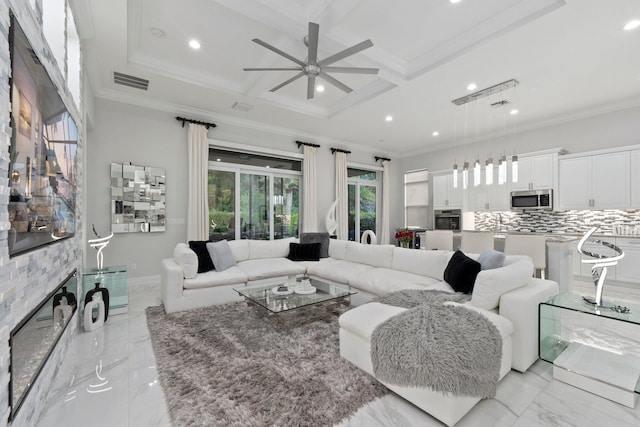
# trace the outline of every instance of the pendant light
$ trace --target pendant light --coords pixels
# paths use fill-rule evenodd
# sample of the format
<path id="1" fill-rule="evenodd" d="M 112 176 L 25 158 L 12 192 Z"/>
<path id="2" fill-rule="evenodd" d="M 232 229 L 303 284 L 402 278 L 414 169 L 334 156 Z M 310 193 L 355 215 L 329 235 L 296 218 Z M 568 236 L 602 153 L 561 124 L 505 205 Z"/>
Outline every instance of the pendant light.
<path id="1" fill-rule="evenodd" d="M 486 185 L 492 185 L 493 183 L 493 161 L 492 157 L 490 157 L 486 160 L 485 165 L 485 181 Z"/>
<path id="2" fill-rule="evenodd" d="M 512 182 L 517 184 L 518 180 L 518 156 L 513 154 L 512 159 Z"/>
<path id="3" fill-rule="evenodd" d="M 453 188 L 458 188 L 458 166 L 459 165 L 455 164 L 453 166 L 453 172 L 452 176 L 453 184 Z"/>
<path id="4" fill-rule="evenodd" d="M 505 184 L 507 180 L 507 163 L 506 156 L 503 154 L 499 160 L 498 169 L 498 184 L 501 185 Z"/>
<path id="5" fill-rule="evenodd" d="M 474 171 L 473 169 L 474 175 L 474 187 L 480 185 L 481 175 L 481 167 L 479 159 L 479 155 L 474 164 Z"/>
<path id="6" fill-rule="evenodd" d="M 468 172 L 469 167 L 469 163 L 468 162 L 464 162 L 463 166 L 462 177 L 463 185 L 463 189 L 467 189 L 468 187 L 468 180 L 469 170 Z"/>

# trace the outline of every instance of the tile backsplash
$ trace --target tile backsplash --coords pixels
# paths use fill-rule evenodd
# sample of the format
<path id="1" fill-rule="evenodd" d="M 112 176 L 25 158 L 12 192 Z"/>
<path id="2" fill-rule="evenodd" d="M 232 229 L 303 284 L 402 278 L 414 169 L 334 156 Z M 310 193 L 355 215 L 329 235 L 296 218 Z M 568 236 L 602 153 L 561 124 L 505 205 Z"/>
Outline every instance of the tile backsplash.
<path id="1" fill-rule="evenodd" d="M 542 211 L 530 210 L 532 211 L 474 212 L 475 224 L 475 229 L 485 231 L 505 231 L 571 233 L 584 233 L 594 226 L 599 227 L 598 233 L 631 234 L 640 234 L 640 210 L 592 210 Z"/>

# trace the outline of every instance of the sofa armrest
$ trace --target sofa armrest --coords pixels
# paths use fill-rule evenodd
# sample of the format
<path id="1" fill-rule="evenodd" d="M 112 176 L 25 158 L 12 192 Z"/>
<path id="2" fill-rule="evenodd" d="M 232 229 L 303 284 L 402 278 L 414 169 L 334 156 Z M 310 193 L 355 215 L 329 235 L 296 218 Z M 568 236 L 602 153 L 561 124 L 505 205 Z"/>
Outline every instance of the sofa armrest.
<path id="1" fill-rule="evenodd" d="M 532 278 L 527 285 L 504 294 L 500 298 L 499 314 L 511 320 L 514 326 L 514 330 L 512 334 L 513 347 L 512 368 L 521 372 L 525 372 L 538 358 L 538 326 L 538 307 L 540 303 L 559 293 L 558 284 L 554 281 Z"/>
<path id="2" fill-rule="evenodd" d="M 179 298 L 183 296 L 183 284 L 184 278 L 182 269 L 172 257 L 167 259 L 163 259 L 161 263 L 161 298 L 167 313 L 175 311 L 174 302 Z"/>

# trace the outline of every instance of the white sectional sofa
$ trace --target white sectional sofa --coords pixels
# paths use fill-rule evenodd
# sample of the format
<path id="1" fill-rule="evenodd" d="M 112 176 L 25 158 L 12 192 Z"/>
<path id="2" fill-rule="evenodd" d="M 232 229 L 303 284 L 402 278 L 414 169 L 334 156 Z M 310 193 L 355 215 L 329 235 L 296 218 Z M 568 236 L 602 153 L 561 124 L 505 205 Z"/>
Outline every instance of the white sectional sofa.
<path id="1" fill-rule="evenodd" d="M 378 303 L 363 304 L 376 296 L 403 289 L 432 289 L 453 292 L 452 288 L 442 278 L 453 252 L 404 249 L 390 245 L 365 245 L 354 242 L 330 240 L 329 257 L 316 261 L 295 262 L 286 258 L 290 243 L 298 240 L 287 239 L 274 241 L 239 240 L 228 242 L 237 265 L 226 270 L 194 274 L 194 254 L 190 253 L 186 244 L 179 244 L 174 251 L 174 258 L 162 260 L 162 298 L 166 312 L 171 312 L 240 300 L 233 287 L 286 280 L 287 276 L 306 274 L 310 277 L 337 285 L 349 286 L 359 293 L 352 297 L 352 303 L 357 306 L 340 317 L 340 355 L 373 376 L 370 354 L 371 334 L 377 325 L 405 309 Z M 538 357 L 538 304 L 559 292 L 557 282 L 532 278 L 533 266 L 530 258 L 522 256 L 506 256 L 503 267 L 481 271 L 477 276 L 471 299 L 466 305 L 484 315 L 495 324 L 503 339 L 500 379 L 512 368 L 524 373 Z M 446 394 L 423 388 L 407 388 L 384 384 L 389 388 L 448 425 L 453 425 L 478 402 L 479 398 Z"/>

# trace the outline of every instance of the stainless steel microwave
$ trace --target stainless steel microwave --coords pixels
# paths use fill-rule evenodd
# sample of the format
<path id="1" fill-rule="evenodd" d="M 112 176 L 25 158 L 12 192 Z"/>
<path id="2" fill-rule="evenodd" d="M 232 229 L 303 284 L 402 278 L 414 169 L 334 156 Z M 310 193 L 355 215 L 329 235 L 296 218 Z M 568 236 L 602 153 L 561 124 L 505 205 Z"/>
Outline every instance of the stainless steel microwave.
<path id="1" fill-rule="evenodd" d="M 549 189 L 544 190 L 520 191 L 511 192 L 511 210 L 553 210 L 553 190 Z"/>

